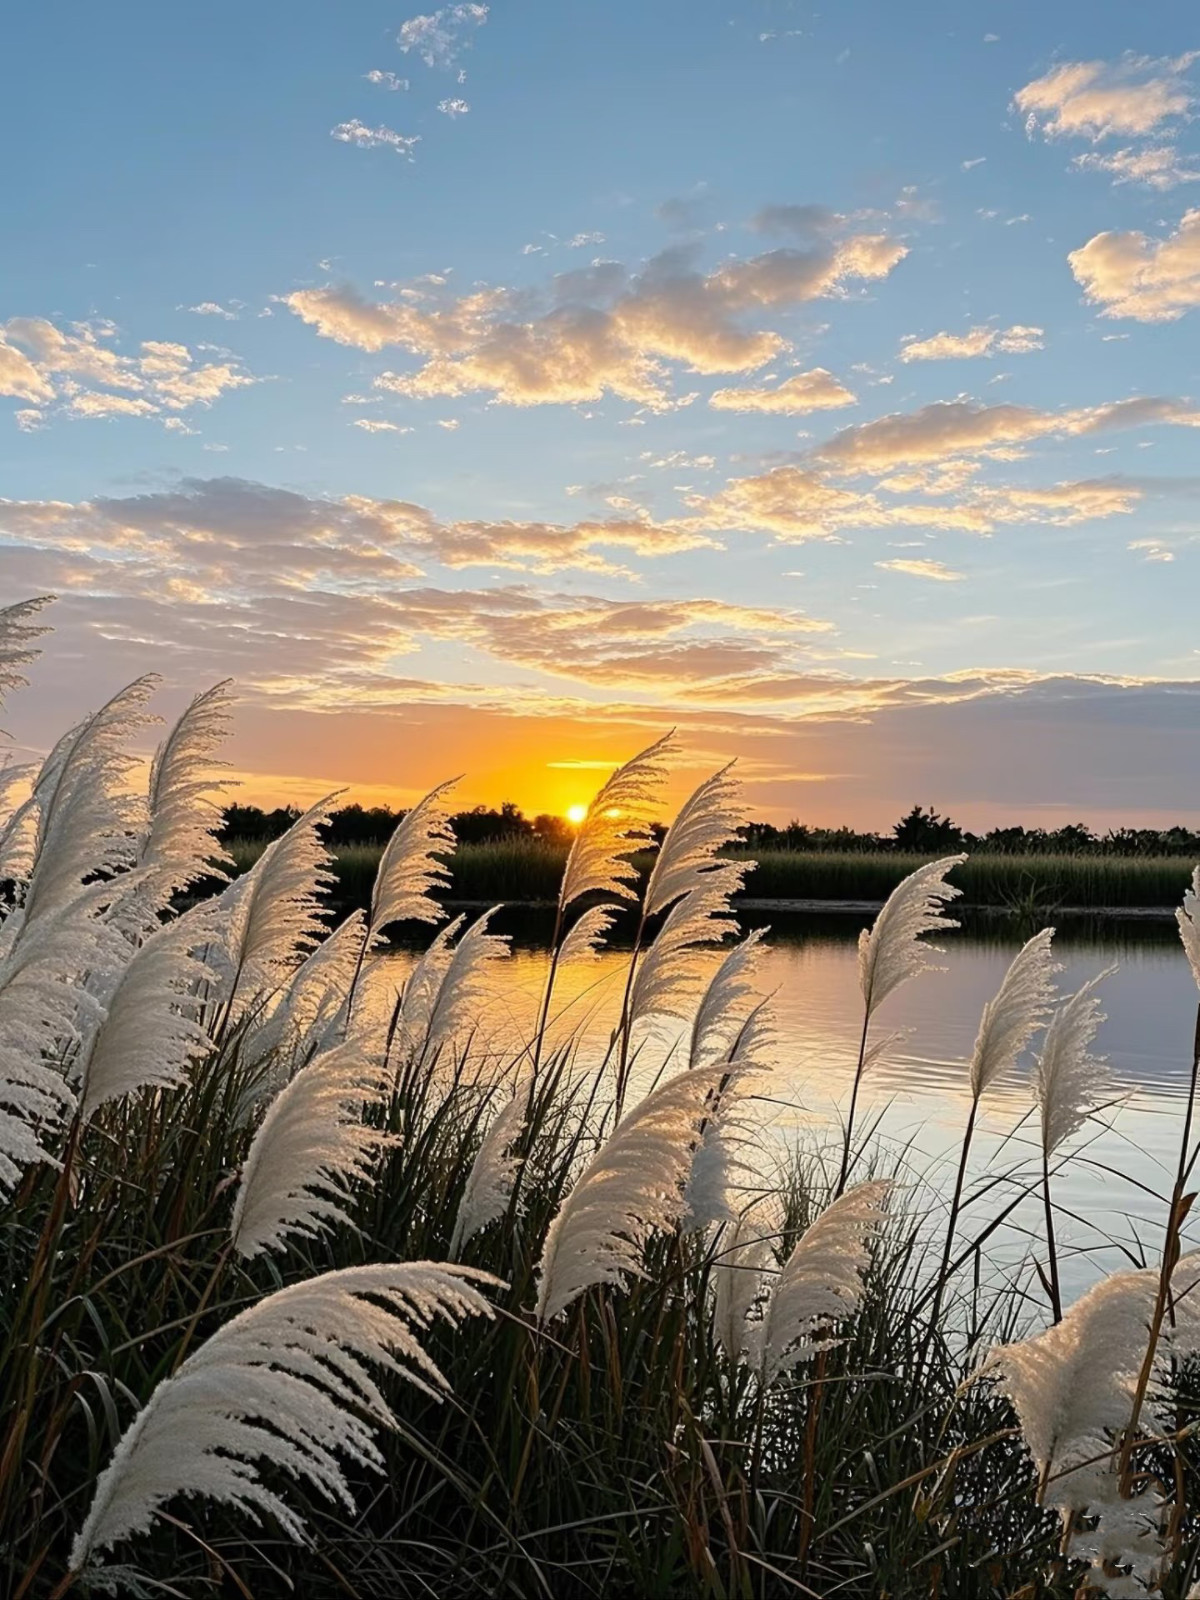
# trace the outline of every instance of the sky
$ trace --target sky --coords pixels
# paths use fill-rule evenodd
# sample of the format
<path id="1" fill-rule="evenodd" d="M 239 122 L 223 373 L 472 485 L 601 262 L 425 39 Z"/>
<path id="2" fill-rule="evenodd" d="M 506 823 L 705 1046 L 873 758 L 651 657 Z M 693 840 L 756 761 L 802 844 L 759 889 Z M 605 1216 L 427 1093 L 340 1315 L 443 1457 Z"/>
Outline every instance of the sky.
<path id="1" fill-rule="evenodd" d="M 393 0 L 167 6 L 62 4 L 9 8 L 0 117 L 5 247 L 0 257 L 0 599 L 55 593 L 43 658 L 5 716 L 16 752 L 46 750 L 63 727 L 143 671 L 160 673 L 165 716 L 217 679 L 234 678 L 240 703 L 229 758 L 249 801 L 309 801 L 338 786 L 363 802 L 403 804 L 457 772 L 461 800 L 560 811 L 586 800 L 610 768 L 674 725 L 683 748 L 680 788 L 736 755 L 753 815 L 884 828 L 914 803 L 933 804 L 967 826 L 1198 822 L 1200 764 L 1200 26 L 1191 0 L 896 4 L 850 0 L 824 10 L 783 0 L 499 0 L 419 12 Z"/>

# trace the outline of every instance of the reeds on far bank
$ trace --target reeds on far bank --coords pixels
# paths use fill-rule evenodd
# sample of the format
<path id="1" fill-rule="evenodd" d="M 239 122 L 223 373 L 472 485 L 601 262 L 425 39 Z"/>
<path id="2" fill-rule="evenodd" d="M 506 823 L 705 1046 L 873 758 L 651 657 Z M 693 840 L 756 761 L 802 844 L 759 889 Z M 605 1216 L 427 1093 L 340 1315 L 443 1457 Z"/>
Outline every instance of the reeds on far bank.
<path id="1" fill-rule="evenodd" d="M 654 869 L 635 850 L 668 747 L 662 740 L 618 770 L 566 886 L 535 1032 L 500 1034 L 509 949 L 484 917 L 444 923 L 435 895 L 457 869 L 439 788 L 392 843 L 358 913 L 328 931 L 329 863 L 316 806 L 247 873 L 179 915 L 162 889 L 187 883 L 215 839 L 213 754 L 226 694 L 201 697 L 166 741 L 148 793 L 138 793 L 130 751 L 152 687 L 142 680 L 58 743 L 8 813 L 12 892 L 0 922 L 0 1591 L 16 1600 L 60 1600 L 69 1595 L 470 1595 L 955 1596 L 1185 1593 L 1198 1576 L 1197 1263 L 1183 1253 L 1198 1055 L 1160 1264 L 1109 1278 L 1071 1307 L 1033 1240 L 1050 1304 L 1032 1272 L 988 1270 L 988 1242 L 1003 1216 L 965 1205 L 974 1111 L 999 1072 L 1037 1053 L 1038 1161 L 1006 1182 L 1052 1208 L 1050 1163 L 1068 1162 L 1103 1084 L 1089 1050 L 1097 1020 L 1095 982 L 1055 1007 L 1048 931 L 1029 939 L 984 1015 L 963 1086 L 970 1113 L 948 1220 L 918 1182 L 847 1131 L 837 1151 L 821 1129 L 788 1156 L 767 1122 L 785 1092 L 768 996 L 754 982 L 761 932 L 724 944 L 742 865 L 720 854 L 740 811 L 728 769 L 698 787 Z M 961 863 L 922 867 L 862 942 L 865 1023 L 897 983 L 920 977 Z M 629 899 L 637 925 L 619 1025 L 598 1047 L 556 1012 L 554 962 L 582 960 L 607 936 L 613 900 Z M 15 686 L 32 657 L 33 611 L 0 611 L 0 692 Z M 370 945 L 393 919 L 424 929 L 425 950 L 403 985 Z M 633 1072 L 646 1033 L 675 1029 L 680 1039 L 655 1083 Z M 855 1087 L 870 1087 L 867 1028 Z"/>

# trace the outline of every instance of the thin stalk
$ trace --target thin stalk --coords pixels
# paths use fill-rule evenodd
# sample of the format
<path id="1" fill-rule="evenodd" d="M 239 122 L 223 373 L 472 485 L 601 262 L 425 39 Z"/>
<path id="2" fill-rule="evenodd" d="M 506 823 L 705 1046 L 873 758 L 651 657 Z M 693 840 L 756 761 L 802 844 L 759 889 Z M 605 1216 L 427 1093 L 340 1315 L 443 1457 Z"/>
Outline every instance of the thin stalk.
<path id="1" fill-rule="evenodd" d="M 1050 1188 L 1049 1152 L 1043 1143 L 1043 1181 L 1042 1186 L 1044 1205 L 1048 1259 L 1049 1288 L 1053 1321 L 1055 1325 L 1062 1320 L 1062 1305 L 1059 1268 L 1053 1212 Z"/>
<path id="2" fill-rule="evenodd" d="M 930 1344 L 936 1331 L 949 1276 L 953 1242 L 960 1210 L 970 1149 L 974 1133 L 980 1097 L 974 1095 L 964 1134 L 949 1216 L 945 1241 L 934 1292 L 928 1325 L 917 1363 L 918 1372 L 924 1367 Z"/>
<path id="3" fill-rule="evenodd" d="M 1183 1192 L 1190 1166 L 1189 1153 L 1198 1082 L 1200 1078 L 1200 1009 L 1198 1009 L 1190 1079 L 1176 1175 L 1172 1194 L 1154 1309 L 1150 1322 L 1148 1343 L 1135 1390 L 1130 1421 L 1126 1429 L 1120 1456 L 1120 1473 L 1123 1493 L 1129 1494 L 1131 1461 L 1141 1414 L 1153 1369 L 1158 1343 L 1170 1300 L 1171 1277 L 1180 1255 L 1180 1233 L 1191 1203 Z"/>
<path id="4" fill-rule="evenodd" d="M 563 909 L 560 897 L 556 913 L 551 945 L 551 956 L 541 1004 L 539 1010 L 533 1045 L 531 1072 L 535 1081 L 540 1064 L 552 995 L 560 958 Z"/>
<path id="5" fill-rule="evenodd" d="M 858 1096 L 864 1069 L 867 1039 L 871 1013 L 869 1001 L 864 1009 L 864 1017 L 857 1063 L 854 1077 L 851 1097 L 847 1117 L 843 1152 L 840 1172 L 833 1198 L 838 1199 L 843 1192 L 848 1179 L 853 1130 Z"/>
<path id="6" fill-rule="evenodd" d="M 615 1122 L 620 1123 L 627 1086 L 629 1049 L 631 1040 L 631 1027 L 630 1006 L 638 959 L 640 955 L 647 919 L 643 901 L 628 970 L 619 1023 L 619 1053 L 614 1104 Z"/>

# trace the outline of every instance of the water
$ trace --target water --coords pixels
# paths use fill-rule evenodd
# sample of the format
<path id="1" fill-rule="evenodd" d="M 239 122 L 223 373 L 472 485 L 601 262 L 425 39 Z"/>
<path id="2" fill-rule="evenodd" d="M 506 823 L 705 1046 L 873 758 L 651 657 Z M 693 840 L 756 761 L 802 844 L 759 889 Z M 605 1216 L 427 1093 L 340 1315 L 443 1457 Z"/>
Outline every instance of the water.
<path id="1" fill-rule="evenodd" d="M 1119 1102 L 1094 1119 L 1068 1144 L 1072 1154 L 1054 1180 L 1065 1292 L 1075 1295 L 1101 1272 L 1157 1253 L 1182 1132 L 1198 1000 L 1190 970 L 1170 923 L 1103 925 L 1063 930 L 1058 939 L 1064 992 L 1115 962 L 1117 969 L 1102 987 L 1106 1014 L 1096 1046 L 1107 1058 Z M 912 1180 L 911 1203 L 926 1206 L 943 1199 L 951 1184 L 970 1101 L 966 1069 L 982 1007 L 995 992 L 1023 934 L 1001 923 L 943 936 L 942 972 L 928 974 L 899 989 L 877 1012 L 871 1039 L 897 1034 L 862 1085 L 857 1127 L 873 1131 L 886 1163 L 897 1161 Z M 759 971 L 761 987 L 772 992 L 781 1035 L 776 1080 L 762 1109 L 768 1147 L 778 1153 L 794 1145 L 827 1151 L 835 1167 L 863 1021 L 854 947 L 862 918 L 775 916 Z M 967 1208 L 964 1227 L 977 1233 L 1039 1170 L 1026 1071 L 991 1088 L 984 1100 L 970 1169 L 975 1176 L 1010 1175 Z M 614 950 L 562 973 L 555 1004 L 559 1034 L 586 1023 L 587 1055 L 598 1059 L 620 1006 L 628 953 Z M 527 918 L 515 925 L 515 951 L 492 1019 L 500 1033 L 529 1029 L 544 978 L 546 929 Z M 989 1261 L 1004 1269 L 1037 1251 L 1042 1225 L 1040 1200 L 1025 1199 L 988 1243 Z M 678 1029 L 644 1043 L 638 1059 L 643 1080 L 670 1060 Z"/>

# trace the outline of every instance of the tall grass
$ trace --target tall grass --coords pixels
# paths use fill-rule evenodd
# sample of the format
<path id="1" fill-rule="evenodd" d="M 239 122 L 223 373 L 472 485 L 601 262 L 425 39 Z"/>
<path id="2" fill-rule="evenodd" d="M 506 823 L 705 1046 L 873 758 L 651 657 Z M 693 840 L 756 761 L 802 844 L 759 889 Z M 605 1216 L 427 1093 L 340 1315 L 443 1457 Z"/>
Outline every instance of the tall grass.
<path id="1" fill-rule="evenodd" d="M 952 875 L 969 907 L 985 906 L 1049 916 L 1063 908 L 1171 907 L 1177 905 L 1191 878 L 1191 865 L 1180 857 L 979 854 L 969 857 Z M 725 852 L 749 865 L 743 895 L 752 899 L 857 901 L 880 904 L 909 874 L 934 857 L 920 854 L 766 850 L 752 857 L 741 849 Z M 554 903 L 566 857 L 565 848 L 546 841 L 517 839 L 458 845 L 452 864 L 448 898 L 458 901 Z M 378 845 L 339 846 L 333 853 L 339 903 L 366 907 L 383 848 Z M 235 840 L 227 847 L 240 871 L 251 865 L 263 848 L 261 841 Z M 648 875 L 652 857 L 642 852 L 633 858 L 643 878 Z"/>
<path id="2" fill-rule="evenodd" d="M 544 1596 L 1069 1596 L 1084 1587 L 1182 1597 L 1198 1573 L 1195 1315 L 1189 1296 L 1200 1268 L 1178 1250 L 1193 1152 L 1188 1115 L 1161 1269 L 1115 1275 L 1053 1322 L 1033 1273 L 999 1274 L 988 1254 L 1003 1208 L 979 1216 L 992 1177 L 962 1168 L 978 1192 L 945 1220 L 935 1196 L 849 1134 L 787 1150 L 764 1134 L 765 1106 L 785 1092 L 765 1068 L 771 1004 L 752 985 L 757 934 L 735 951 L 696 942 L 738 879 L 714 854 L 727 811 L 697 792 L 629 959 L 627 1001 L 598 1068 L 581 1069 L 582 1023 L 564 1040 L 551 960 L 535 1033 L 500 1030 L 506 946 L 481 923 L 443 928 L 398 993 L 390 961 L 358 956 L 374 933 L 358 915 L 305 960 L 326 868 L 314 809 L 254 872 L 182 916 L 145 906 L 137 840 L 155 820 L 109 747 L 99 767 L 78 739 L 65 770 L 95 819 L 97 860 L 76 830 L 65 878 L 46 857 L 48 791 L 16 821 L 29 843 L 0 938 L 0 1144 L 10 1165 L 0 1196 L 0 1589 L 14 1600 L 61 1600 L 65 1595 Z M 970 1078 L 975 1101 L 1048 1016 L 1044 936 L 985 1013 Z M 867 1016 L 923 964 L 926 916 L 880 921 L 867 966 L 895 980 L 864 988 Z M 638 830 L 607 807 L 586 852 L 587 881 L 621 882 Z M 554 950 L 560 964 L 586 958 L 603 918 L 572 941 L 580 904 L 564 889 Z M 647 1079 L 645 1043 L 669 1014 L 690 1042 L 656 1079 Z M 423 837 L 388 869 L 418 900 L 432 886 Z M 1061 1162 L 1089 1108 L 1077 1094 L 1052 1146 Z M 40 870 L 57 895 L 39 930 L 26 887 Z M 178 791 L 202 792 L 199 744 L 175 733 L 173 748 L 198 750 Z M 644 795 L 654 773 L 628 763 L 625 790 Z M 30 654 L 22 611 L 7 679 Z M 688 940 L 655 950 L 664 915 Z M 1041 1157 L 1016 1189 L 1043 1194 Z M 194 858 L 197 827 L 176 831 Z M 619 1087 L 630 1109 L 614 1129 Z"/>

